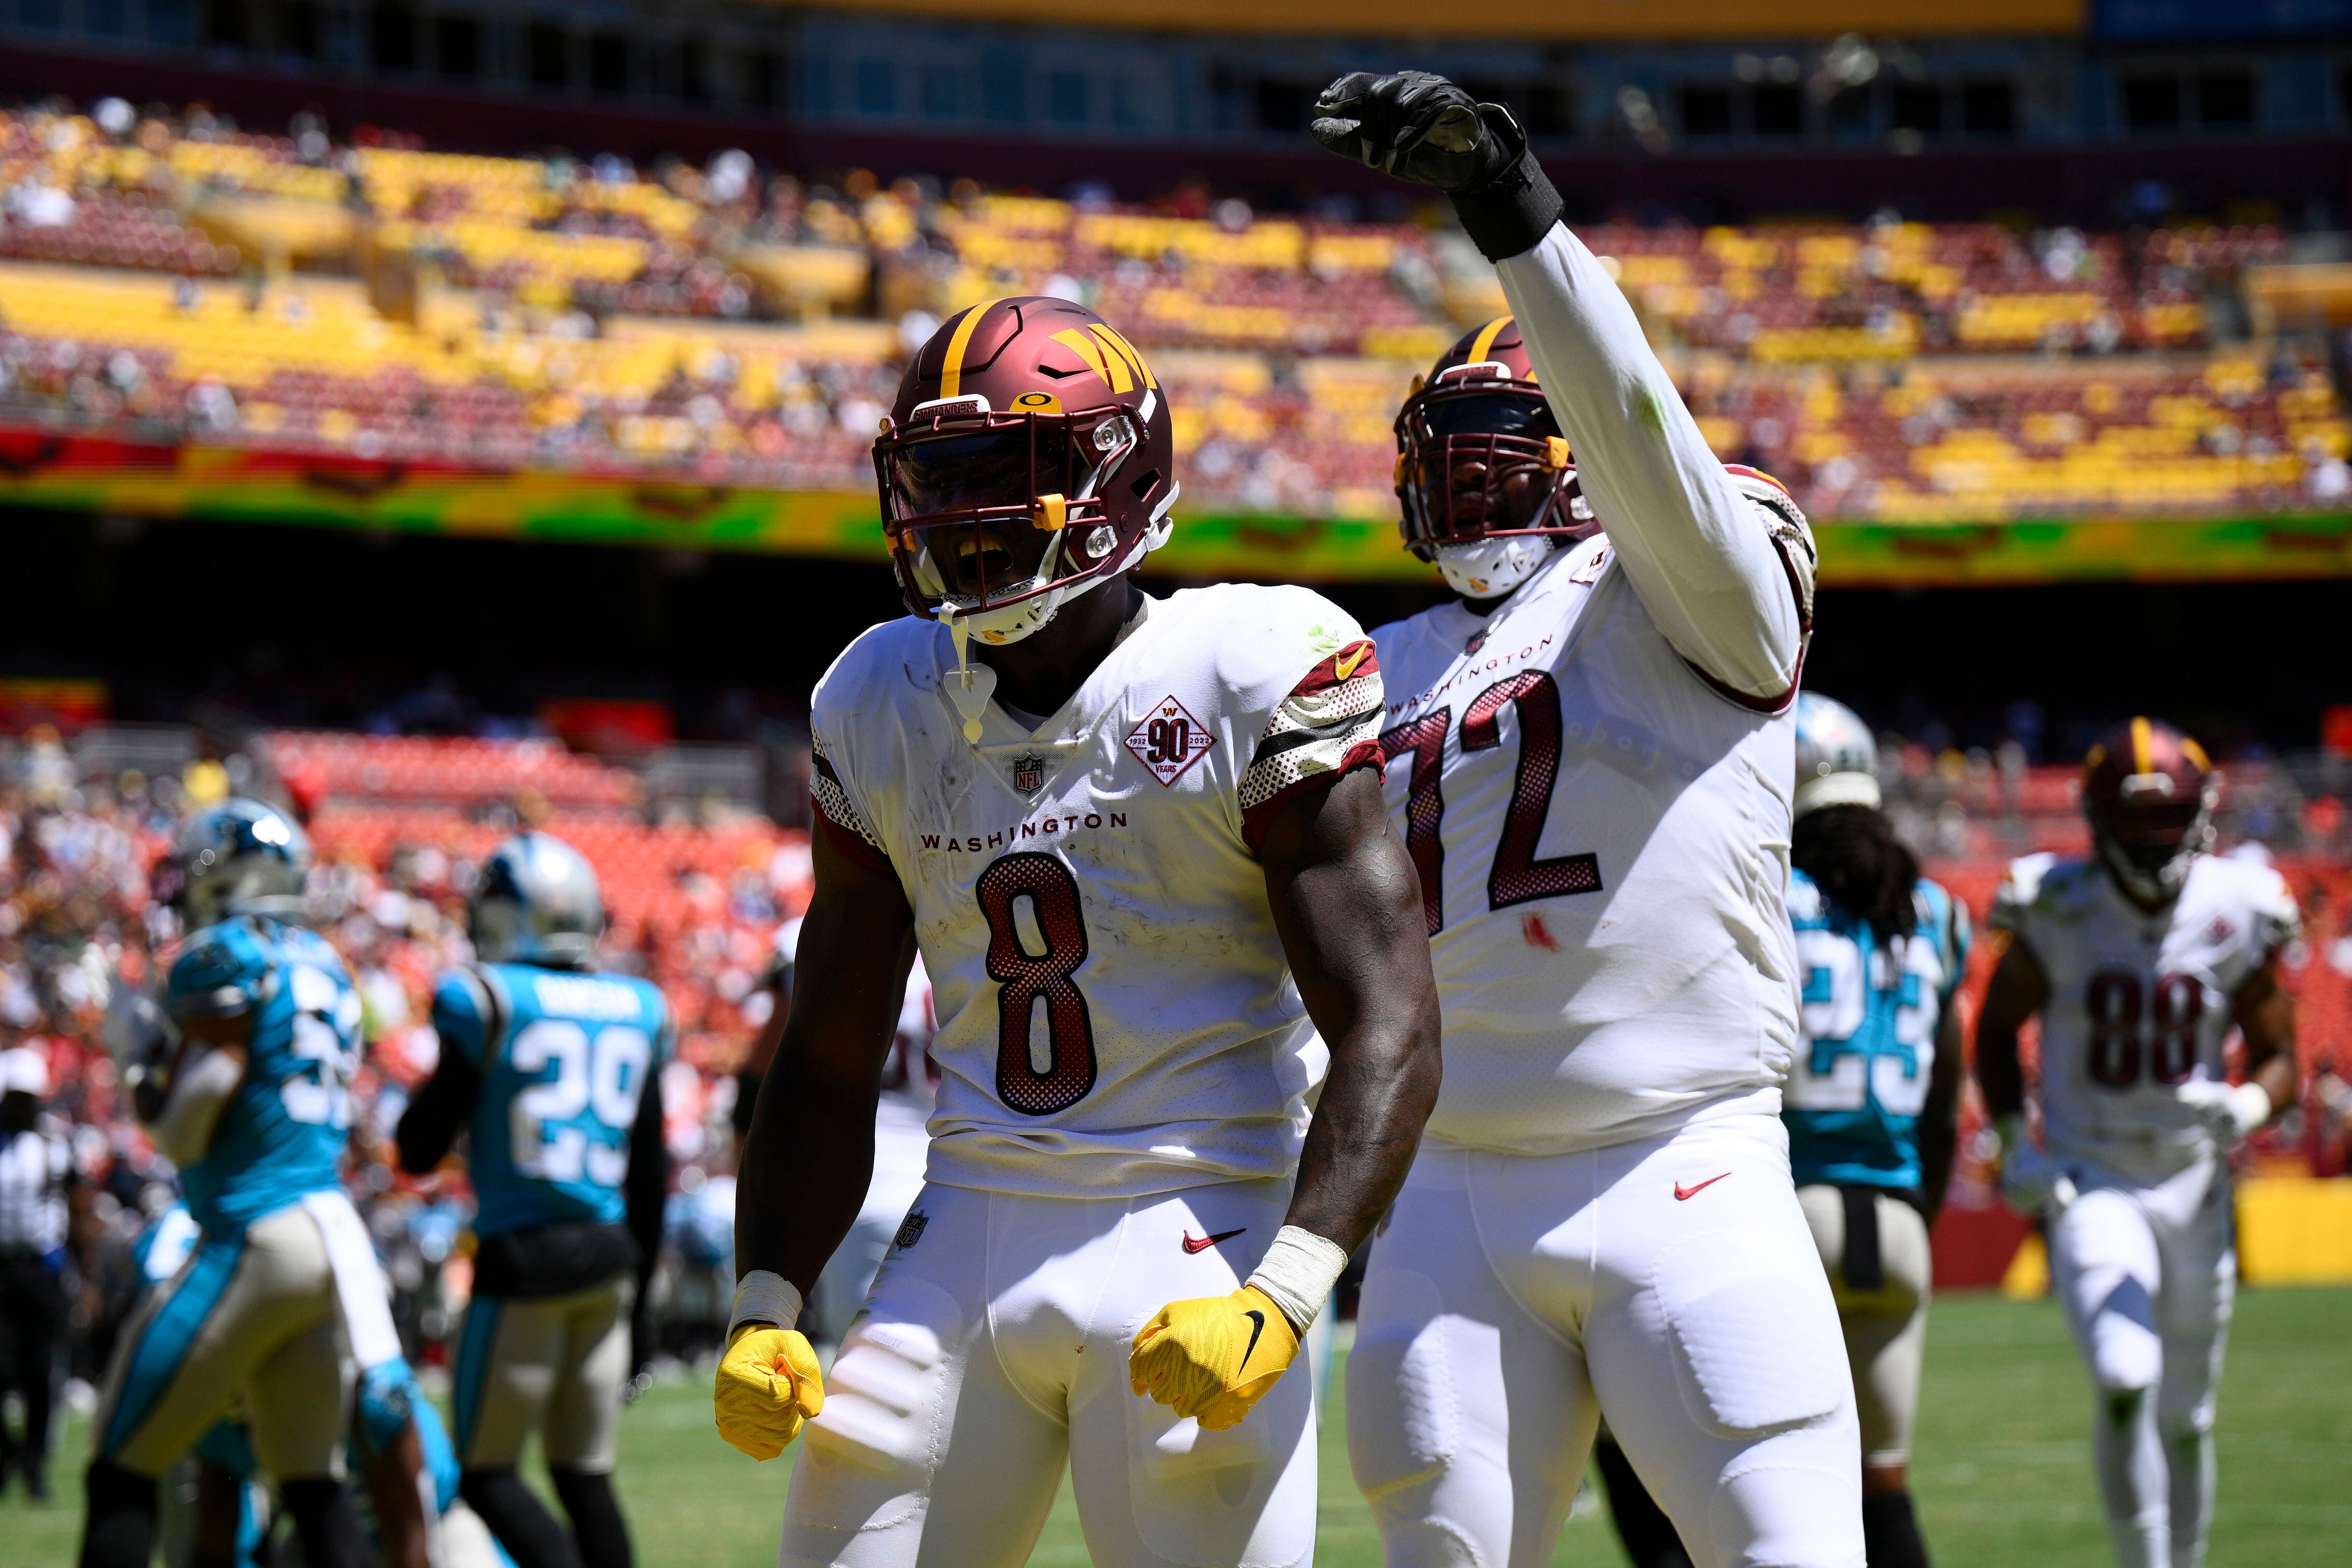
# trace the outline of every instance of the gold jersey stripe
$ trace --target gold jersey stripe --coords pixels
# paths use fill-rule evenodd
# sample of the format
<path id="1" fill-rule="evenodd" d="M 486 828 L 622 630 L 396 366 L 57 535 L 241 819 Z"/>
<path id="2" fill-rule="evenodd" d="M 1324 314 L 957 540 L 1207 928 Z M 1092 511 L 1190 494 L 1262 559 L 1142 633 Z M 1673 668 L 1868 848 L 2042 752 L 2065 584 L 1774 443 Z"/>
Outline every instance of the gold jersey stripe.
<path id="1" fill-rule="evenodd" d="M 964 357 L 976 327 L 984 316 L 1003 297 L 984 300 L 971 308 L 958 323 L 947 345 L 941 373 L 940 398 L 958 397 Z"/>

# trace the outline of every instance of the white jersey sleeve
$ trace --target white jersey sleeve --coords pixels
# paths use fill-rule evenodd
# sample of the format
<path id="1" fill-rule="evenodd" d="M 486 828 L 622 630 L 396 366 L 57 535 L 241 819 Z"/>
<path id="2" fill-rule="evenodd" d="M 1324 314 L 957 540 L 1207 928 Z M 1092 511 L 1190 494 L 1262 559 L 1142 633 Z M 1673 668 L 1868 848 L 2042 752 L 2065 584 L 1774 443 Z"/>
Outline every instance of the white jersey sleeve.
<path id="1" fill-rule="evenodd" d="M 2221 1155 L 2198 1112 L 2179 1098 L 2181 1084 L 2226 1079 L 2223 1048 L 2235 1026 L 2231 1001 L 2239 991 L 2299 931 L 2299 913 L 2284 879 L 2270 867 L 2200 855 L 2173 904 L 2152 914 L 2127 900 L 2096 860 L 2034 858 L 2013 868 L 1995 917 L 2032 950 L 2050 986 L 2041 1016 L 2038 1085 L 2045 1142 L 2054 1152 L 2132 1183 L 2156 1184 Z"/>
<path id="2" fill-rule="evenodd" d="M 1811 624 L 1816 556 L 1806 521 L 1784 488 L 1752 469 L 1727 468 L 1713 454 L 1616 284 L 1565 225 L 1557 225 L 1531 250 L 1497 263 L 1497 272 L 1544 390 L 1573 452 L 1580 482 L 1659 628 L 1680 653 L 1728 694 L 1770 710 L 1793 699 Z"/>
<path id="3" fill-rule="evenodd" d="M 1306 589 L 1222 586 L 1159 600 L 1064 708 L 1032 731 L 992 703 L 978 744 L 968 742 L 941 684 L 954 659 L 943 629 L 909 618 L 870 630 L 828 672 L 813 700 L 814 795 L 822 828 L 845 852 L 895 873 L 908 897 L 937 1013 L 938 1106 L 930 1120 L 930 1181 L 1034 1194 L 1139 1195 L 1215 1181 L 1285 1176 L 1293 1170 L 1325 1056 L 1293 984 L 1268 904 L 1256 847 L 1283 803 L 1359 765 L 1376 765 L 1382 685 L 1372 645 L 1343 612 Z"/>

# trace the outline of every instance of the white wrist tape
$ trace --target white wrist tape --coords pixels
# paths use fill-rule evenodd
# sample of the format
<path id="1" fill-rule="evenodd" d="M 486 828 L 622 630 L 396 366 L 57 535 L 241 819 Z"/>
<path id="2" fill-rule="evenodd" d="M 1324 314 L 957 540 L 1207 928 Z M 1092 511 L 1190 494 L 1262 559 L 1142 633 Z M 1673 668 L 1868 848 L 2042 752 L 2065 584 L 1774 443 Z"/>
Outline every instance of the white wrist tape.
<path id="1" fill-rule="evenodd" d="M 2249 1082 L 2231 1089 L 2227 1103 L 2241 1138 L 2249 1136 L 2267 1123 L 2274 1112 L 2269 1090 L 2258 1083 Z"/>
<path id="2" fill-rule="evenodd" d="M 1334 1242 L 1296 1226 L 1283 1226 L 1258 1267 L 1244 1283 L 1260 1290 L 1279 1307 L 1302 1336 L 1312 1323 L 1348 1264 L 1349 1253 Z"/>
<path id="3" fill-rule="evenodd" d="M 772 1323 L 782 1329 L 794 1329 L 804 1303 L 801 1293 L 794 1285 L 771 1270 L 753 1270 L 741 1277 L 736 1288 L 726 1337 L 731 1341 L 736 1327 L 747 1322 Z"/>

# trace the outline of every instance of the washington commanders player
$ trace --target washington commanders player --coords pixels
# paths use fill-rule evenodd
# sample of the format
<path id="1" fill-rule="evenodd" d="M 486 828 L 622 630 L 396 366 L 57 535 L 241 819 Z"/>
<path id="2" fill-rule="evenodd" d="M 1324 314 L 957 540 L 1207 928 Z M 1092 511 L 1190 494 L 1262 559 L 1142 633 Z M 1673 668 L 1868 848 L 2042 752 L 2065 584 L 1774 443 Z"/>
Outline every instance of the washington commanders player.
<path id="1" fill-rule="evenodd" d="M 1996 900 L 1991 923 L 2011 935 L 1979 1016 L 1976 1065 L 1987 1108 L 2002 1137 L 2002 1194 L 2016 1209 L 2047 1219 L 2053 1280 L 2098 1394 L 2093 1452 L 2114 1550 L 2124 1568 L 2193 1568 L 2203 1561 L 2216 1478 L 2211 1426 L 2236 1274 L 2228 1150 L 2289 1104 L 2295 1088 L 2294 1000 L 2279 981 L 2279 953 L 2299 931 L 2299 910 L 2284 879 L 2267 866 L 2209 854 L 2218 780 L 2199 744 L 2166 722 L 2137 717 L 2106 735 L 2085 757 L 2082 795 L 2095 847 L 2089 858 L 2028 857 L 2014 863 Z M 2039 1015 L 2041 1147 L 2029 1138 L 2018 1031 Z M 2242 1034 L 2247 1082 L 2230 1083 L 2221 1054 L 2233 1027 Z"/>
<path id="2" fill-rule="evenodd" d="M 1398 478 L 1407 544 L 1433 560 L 1463 598 L 1381 629 L 1388 791 L 1420 871 L 1446 1036 L 1446 1081 L 1418 1160 L 1370 1259 L 1349 1379 L 1350 1451 L 1391 1565 L 1548 1563 L 1601 1415 L 1699 1564 L 1861 1565 L 1858 1424 L 1836 1310 L 1793 1186 L 1779 1090 L 1798 1037 L 1798 969 L 1787 909 L 1796 688 L 1809 622 L 1814 554 L 1803 518 L 1777 483 L 1715 459 L 1613 282 L 1559 219 L 1562 204 L 1507 113 L 1431 75 L 1341 78 L 1321 96 L 1313 132 L 1330 150 L 1449 193 L 1470 237 L 1496 262 L 1512 313 L 1457 343 L 1402 407 Z M 1607 534 L 1580 540 L 1578 493 Z"/>
<path id="3" fill-rule="evenodd" d="M 1027 1561 L 1067 1461 L 1090 1553 L 1098 1564 L 1297 1563 L 1312 1555 L 1317 1484 L 1308 1379 L 1281 1376 L 1339 1271 L 1402 1182 L 1438 1082 L 1437 1011 L 1412 868 L 1387 819 L 1378 773 L 1381 682 L 1372 646 L 1341 611 L 1306 590 L 1226 585 L 1149 599 L 1128 574 L 1170 531 L 1175 485 L 1168 403 L 1139 354 L 1096 315 L 1065 300 L 991 300 L 950 317 L 910 365 L 876 454 L 885 521 L 910 616 L 868 630 L 835 663 L 814 692 L 815 893 L 799 940 L 795 1003 L 755 1110 L 738 1194 L 739 1297 L 716 1394 L 720 1432 L 751 1455 L 775 1455 L 810 1418 L 787 1502 L 782 1563 L 992 1567 Z M 939 1081 L 926 1182 L 824 1383 L 794 1321 L 866 1192 L 878 1077 L 918 948 L 935 989 Z"/>

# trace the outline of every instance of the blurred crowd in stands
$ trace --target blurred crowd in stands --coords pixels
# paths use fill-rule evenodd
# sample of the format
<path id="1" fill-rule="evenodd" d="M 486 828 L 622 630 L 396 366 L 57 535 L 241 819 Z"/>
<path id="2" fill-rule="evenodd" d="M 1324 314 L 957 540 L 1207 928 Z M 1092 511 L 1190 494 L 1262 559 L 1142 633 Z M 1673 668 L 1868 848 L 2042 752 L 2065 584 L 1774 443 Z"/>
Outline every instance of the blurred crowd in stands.
<path id="1" fill-rule="evenodd" d="M 1058 199 L 912 179 L 809 184 L 734 152 L 643 169 L 622 158 L 452 156 L 364 127 L 341 141 L 307 115 L 282 135 L 249 132 L 201 108 L 142 110 L 115 100 L 0 114 L 0 424 L 119 429 L 136 438 L 501 471 L 530 468 L 799 489 L 866 489 L 869 440 L 893 394 L 903 353 L 947 313 L 982 297 L 1040 291 L 1089 303 L 1150 353 L 1177 414 L 1188 497 L 1220 510 L 1386 517 L 1392 419 L 1412 375 L 1458 332 L 1504 308 L 1493 272 L 1433 208 L 1368 223 L 1344 200 L 1276 216 L 1192 186 L 1139 206 L 1091 188 Z M 1759 462 L 1792 482 L 1819 517 L 1924 521 L 2144 510 L 2276 512 L 2339 506 L 2352 490 L 2352 441 L 2324 344 L 2251 334 L 2242 279 L 2289 253 L 2277 227 L 2189 226 L 2105 234 L 1983 223 L 1922 225 L 1885 215 L 1862 225 L 1821 221 L 1730 227 L 1606 220 L 1580 229 L 1633 300 L 1726 458 Z"/>
<path id="2" fill-rule="evenodd" d="M 723 1315 L 730 1270 L 733 1070 L 775 1003 L 764 982 L 778 926 L 806 905 L 809 862 L 803 836 L 717 808 L 697 822 L 656 826 L 595 803 L 561 806 L 567 770 L 594 797 L 614 770 L 541 743 L 428 742 L 447 799 L 472 795 L 471 805 L 367 807 L 333 794 L 352 783 L 313 764 L 338 742 L 378 771 L 408 742 L 310 736 L 278 740 L 224 763 L 199 761 L 182 775 L 84 777 L 53 731 L 36 731 L 0 764 L 0 1049 L 30 1045 L 48 1064 L 50 1129 L 68 1138 L 87 1199 L 77 1239 L 72 1377 L 93 1384 L 136 1288 L 129 1244 L 175 1195 L 174 1173 L 134 1122 L 112 1059 L 129 998 L 159 977 L 182 933 L 173 912 L 150 902 L 149 874 L 170 844 L 181 810 L 237 787 L 266 786 L 308 805 L 319 852 L 307 913 L 347 959 L 364 1005 L 365 1063 L 357 1079 L 349 1182 L 390 1268 L 404 1332 L 434 1361 L 468 1291 L 470 1194 L 457 1167 L 421 1181 L 400 1175 L 390 1141 L 408 1092 L 432 1070 L 438 1045 L 426 1019 L 435 979 L 471 957 L 463 907 L 477 858 L 518 824 L 528 821 L 566 837 L 596 861 L 612 920 L 600 963 L 656 980 L 680 1020 L 680 1056 L 663 1082 L 676 1180 L 667 1254 L 656 1288 L 671 1349 L 690 1352 Z M 271 778 L 273 755 L 290 763 L 295 781 Z M 504 765 L 482 772 L 486 745 Z"/>

